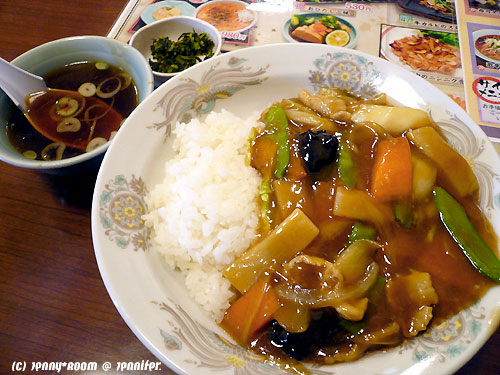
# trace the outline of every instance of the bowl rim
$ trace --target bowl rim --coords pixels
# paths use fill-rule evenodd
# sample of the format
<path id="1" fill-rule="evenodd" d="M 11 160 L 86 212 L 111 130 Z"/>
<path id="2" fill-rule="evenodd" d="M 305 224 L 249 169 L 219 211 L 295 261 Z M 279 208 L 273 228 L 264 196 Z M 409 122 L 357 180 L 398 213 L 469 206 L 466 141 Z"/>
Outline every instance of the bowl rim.
<path id="1" fill-rule="evenodd" d="M 129 42 L 130 46 L 134 47 L 134 43 L 139 35 L 143 35 L 148 30 L 160 27 L 164 24 L 179 21 L 187 21 L 196 24 L 198 23 L 212 30 L 217 37 L 215 41 L 215 49 L 213 57 L 219 55 L 222 47 L 222 37 L 220 31 L 216 27 L 209 23 L 201 19 L 189 16 L 184 16 L 175 16 L 156 21 L 143 27 L 136 32 L 132 37 Z M 191 67 L 188 68 L 183 70 L 183 71 L 171 73 L 163 73 L 152 70 L 153 76 L 164 78 L 169 78 L 177 75 L 180 73 L 185 71 Z M 144 58 L 146 57 L 142 53 L 138 51 Z"/>
<path id="2" fill-rule="evenodd" d="M 58 169 L 75 165 L 93 159 L 106 151 L 110 144 L 110 140 L 104 144 L 91 151 L 72 157 L 60 160 L 50 161 L 31 160 L 26 158 L 18 158 L 12 157 L 3 152 L 0 152 L 0 160 L 11 165 L 30 169 L 49 170 Z M 79 41 L 99 41 L 115 45 L 124 48 L 137 58 L 140 57 L 139 61 L 145 59 L 141 53 L 124 42 L 108 37 L 93 35 L 82 35 L 80 36 L 73 36 L 61 38 L 44 43 L 28 50 L 13 59 L 11 62 L 15 65 L 28 58 L 28 56 L 61 43 L 73 43 Z M 150 95 L 154 89 L 154 77 L 149 65 L 146 60 L 143 65 L 148 68 L 146 71 L 148 78 L 146 83 L 147 91 L 144 96 L 144 99 Z"/>

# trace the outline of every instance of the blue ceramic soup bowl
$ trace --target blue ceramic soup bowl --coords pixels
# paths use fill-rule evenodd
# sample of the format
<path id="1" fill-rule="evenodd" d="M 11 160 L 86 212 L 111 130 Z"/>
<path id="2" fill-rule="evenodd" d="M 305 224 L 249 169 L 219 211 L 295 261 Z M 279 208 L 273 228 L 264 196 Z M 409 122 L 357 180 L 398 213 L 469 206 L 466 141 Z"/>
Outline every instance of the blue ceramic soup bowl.
<path id="1" fill-rule="evenodd" d="M 154 80 L 150 66 L 142 54 L 128 44 L 110 38 L 98 36 L 76 36 L 52 41 L 34 48 L 12 60 L 13 64 L 34 74 L 43 75 L 53 70 L 75 62 L 92 61 L 105 61 L 122 69 L 131 74 L 136 85 L 140 103 L 154 90 Z M 6 134 L 6 124 L 13 110 L 17 110 L 7 95 L 0 89 L 0 160 L 9 164 L 20 167 L 34 169 L 51 173 L 66 173 L 80 172 L 86 170 L 97 170 L 104 154 L 108 147 L 110 142 L 102 145 L 91 151 L 66 159 L 51 161 L 30 160 L 22 155 L 9 141 Z"/>

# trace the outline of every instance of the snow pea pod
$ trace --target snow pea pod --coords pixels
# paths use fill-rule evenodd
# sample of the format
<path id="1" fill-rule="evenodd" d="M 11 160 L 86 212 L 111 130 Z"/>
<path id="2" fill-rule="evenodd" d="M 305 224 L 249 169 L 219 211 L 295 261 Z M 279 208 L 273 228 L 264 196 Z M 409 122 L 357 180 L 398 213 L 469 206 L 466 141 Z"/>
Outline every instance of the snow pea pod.
<path id="1" fill-rule="evenodd" d="M 440 215 L 441 220 L 450 234 L 476 269 L 483 274 L 493 280 L 500 282 L 500 261 L 494 253 L 480 236 L 468 218 L 465 212 L 461 206 L 447 191 L 440 187 L 436 187 L 433 191 L 435 202 Z"/>

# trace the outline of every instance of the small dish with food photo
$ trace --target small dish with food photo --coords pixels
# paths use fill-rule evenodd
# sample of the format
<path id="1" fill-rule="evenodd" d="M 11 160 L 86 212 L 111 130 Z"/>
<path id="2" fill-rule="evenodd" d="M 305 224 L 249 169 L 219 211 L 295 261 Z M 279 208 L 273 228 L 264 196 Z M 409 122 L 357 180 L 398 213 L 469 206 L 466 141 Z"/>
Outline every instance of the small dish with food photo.
<path id="1" fill-rule="evenodd" d="M 290 42 L 300 42 L 321 44 L 325 44 L 340 47 L 355 48 L 357 41 L 357 32 L 353 25 L 341 18 L 329 14 L 317 13 L 304 13 L 302 14 L 294 14 L 284 25 L 282 31 L 284 39 Z"/>

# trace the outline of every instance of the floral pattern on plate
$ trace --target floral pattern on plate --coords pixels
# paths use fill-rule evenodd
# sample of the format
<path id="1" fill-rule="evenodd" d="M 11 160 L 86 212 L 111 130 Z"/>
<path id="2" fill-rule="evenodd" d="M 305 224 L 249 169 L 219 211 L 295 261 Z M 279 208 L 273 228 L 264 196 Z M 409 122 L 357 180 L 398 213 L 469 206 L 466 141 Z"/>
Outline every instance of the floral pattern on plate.
<path id="1" fill-rule="evenodd" d="M 363 57 L 346 53 L 329 53 L 322 56 L 314 61 L 314 69 L 309 70 L 311 84 L 317 89 L 322 86 L 327 86 L 349 91 L 357 95 L 371 97 L 378 93 L 377 86 L 380 79 L 380 73 L 375 68 L 374 64 Z"/>
<path id="2" fill-rule="evenodd" d="M 403 343 L 399 352 L 401 354 L 404 350 L 408 350 L 412 352 L 412 357 L 415 362 L 419 362 L 428 360 L 435 356 L 441 363 L 460 354 L 473 342 L 481 328 L 483 319 L 485 319 L 484 308 L 476 306 L 471 307 L 462 311 L 453 317 L 411 340 L 408 340 Z"/>
<path id="3" fill-rule="evenodd" d="M 146 212 L 146 205 L 144 201 L 144 197 L 147 193 L 147 189 L 141 177 L 137 178 L 133 175 L 128 180 L 122 175 L 117 175 L 114 179 L 109 181 L 105 186 L 105 190 L 101 193 L 99 202 L 100 208 L 100 220 L 106 234 L 110 240 L 114 240 L 117 245 L 121 248 L 126 248 L 130 243 L 134 250 L 147 250 L 148 246 L 148 237 L 149 233 L 144 224 L 142 217 Z"/>
<path id="4" fill-rule="evenodd" d="M 212 111 L 217 100 L 227 98 L 232 96 L 237 92 L 249 85 L 257 85 L 263 82 L 267 78 L 263 77 L 266 71 L 266 66 L 255 70 L 245 64 L 246 59 L 229 59 L 226 66 L 221 67 L 220 64 L 215 65 L 204 73 L 199 83 L 191 79 L 184 79 L 164 96 L 157 104 L 157 108 L 161 109 L 164 114 L 164 120 L 153 125 L 158 130 L 164 129 L 167 138 L 170 134 L 172 125 L 178 121 L 183 123 L 187 123 L 194 117 Z"/>

